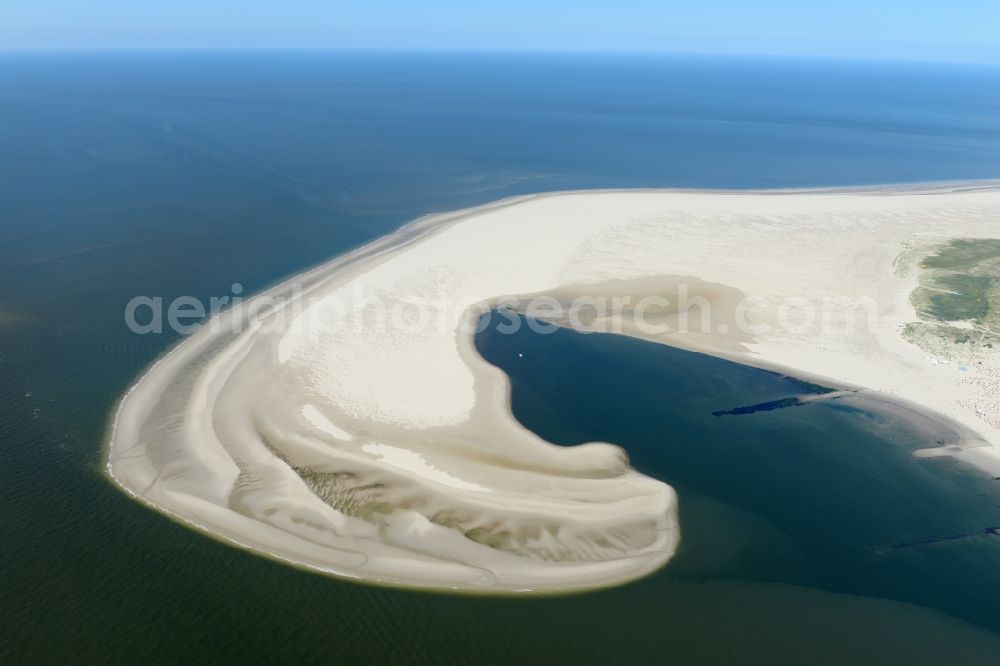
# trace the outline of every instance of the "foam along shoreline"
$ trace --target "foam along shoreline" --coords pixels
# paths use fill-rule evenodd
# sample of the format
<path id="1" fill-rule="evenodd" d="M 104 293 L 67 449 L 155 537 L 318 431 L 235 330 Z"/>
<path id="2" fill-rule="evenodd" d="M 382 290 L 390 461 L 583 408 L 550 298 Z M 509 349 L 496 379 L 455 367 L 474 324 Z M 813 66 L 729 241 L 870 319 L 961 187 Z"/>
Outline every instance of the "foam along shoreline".
<path id="1" fill-rule="evenodd" d="M 125 394 L 116 413 L 109 439 L 107 473 L 130 495 L 217 538 L 311 569 L 377 583 L 485 592 L 552 592 L 612 585 L 650 573 L 669 561 L 679 542 L 675 495 L 668 486 L 630 469 L 625 452 L 607 443 L 554 447 L 520 426 L 510 413 L 508 378 L 477 355 L 467 323 L 485 307 L 497 307 L 510 295 L 550 295 L 556 302 L 585 294 L 651 295 L 683 285 L 719 312 L 708 330 L 654 334 L 627 325 L 619 332 L 827 381 L 829 386 L 864 388 L 942 415 L 973 433 L 962 447 L 976 446 L 978 464 L 1000 464 L 1000 432 L 975 406 L 996 398 L 996 356 L 987 356 L 971 371 L 984 374 L 974 383 L 952 363 L 926 363 L 926 353 L 903 339 L 899 328 L 917 316 L 908 299 L 917 277 L 896 262 L 913 245 L 1000 236 L 1000 189 L 976 185 L 872 190 L 791 192 L 597 191 L 527 196 L 417 221 L 388 236 L 285 282 L 225 313 L 165 355 Z M 876 327 L 780 327 L 780 303 L 817 303 L 829 296 L 872 301 L 877 307 Z M 741 314 L 754 333 L 734 324 L 737 301 L 754 303 Z M 670 324 L 683 314 L 665 307 L 658 316 Z M 385 320 L 385 309 L 414 316 Z M 243 325 L 256 309 L 255 325 Z"/>

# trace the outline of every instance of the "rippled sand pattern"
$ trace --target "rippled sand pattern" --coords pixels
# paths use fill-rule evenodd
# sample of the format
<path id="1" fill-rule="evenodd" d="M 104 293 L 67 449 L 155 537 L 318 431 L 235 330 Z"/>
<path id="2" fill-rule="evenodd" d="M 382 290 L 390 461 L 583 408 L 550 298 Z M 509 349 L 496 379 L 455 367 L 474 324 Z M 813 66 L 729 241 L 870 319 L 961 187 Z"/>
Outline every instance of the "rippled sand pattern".
<path id="1" fill-rule="evenodd" d="M 962 406 L 974 384 L 954 382 L 942 368 L 921 363 L 921 352 L 901 338 L 900 323 L 912 317 L 910 279 L 893 274 L 893 261 L 915 237 L 987 236 L 1000 222 L 1000 193 L 989 188 L 965 191 L 812 193 L 591 192 L 526 197 L 417 221 L 399 232 L 284 283 L 214 320 L 161 359 L 126 395 L 119 408 L 109 446 L 108 471 L 121 487 L 144 502 L 217 537 L 319 571 L 381 583 L 478 591 L 559 591 L 610 585 L 645 575 L 668 562 L 680 539 L 672 488 L 630 469 L 625 451 L 608 443 L 556 447 L 523 428 L 511 415 L 507 377 L 475 353 L 471 329 L 483 309 L 503 306 L 509 296 L 548 295 L 560 303 L 580 295 L 671 296 L 681 284 L 694 301 L 713 307 L 710 326 L 656 335 L 627 325 L 619 332 L 878 391 L 942 412 L 995 444 L 997 432 L 977 428 L 976 414 Z M 827 296 L 873 300 L 879 312 L 875 328 L 848 331 L 820 326 L 783 327 L 781 304 L 791 298 L 816 304 Z M 675 325 L 683 311 L 663 307 L 658 319 Z"/>

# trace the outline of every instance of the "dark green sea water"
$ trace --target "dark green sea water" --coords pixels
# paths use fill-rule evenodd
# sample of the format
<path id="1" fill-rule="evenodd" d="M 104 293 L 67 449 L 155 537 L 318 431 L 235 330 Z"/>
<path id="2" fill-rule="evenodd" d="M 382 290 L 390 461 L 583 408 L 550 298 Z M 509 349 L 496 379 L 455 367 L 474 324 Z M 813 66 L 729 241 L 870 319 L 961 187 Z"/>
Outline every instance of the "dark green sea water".
<path id="1" fill-rule="evenodd" d="M 927 436 L 892 418 L 836 401 L 725 418 L 710 413 L 788 397 L 806 389 L 796 380 L 627 339 L 571 333 L 479 336 L 482 353 L 512 375 L 515 413 L 528 427 L 561 443 L 601 439 L 626 446 L 636 468 L 673 484 L 680 494 L 682 545 L 676 559 L 660 573 L 623 588 L 561 598 L 481 599 L 372 588 L 307 574 L 214 542 L 129 501 L 102 476 L 102 440 L 113 403 L 147 364 L 177 341 L 170 335 L 135 336 L 125 327 L 123 308 L 132 296 L 225 296 L 235 281 L 250 292 L 379 236 L 420 215 L 528 192 L 587 187 L 788 187 L 1000 177 L 1000 69 L 843 62 L 680 58 L 298 54 L 0 55 L 0 607 L 0 661 L 7 663 L 347 662 L 460 663 L 923 663 L 1000 663 L 1000 538 L 981 535 L 897 548 L 1000 526 L 1000 483 L 943 460 L 917 462 L 907 454 Z"/>

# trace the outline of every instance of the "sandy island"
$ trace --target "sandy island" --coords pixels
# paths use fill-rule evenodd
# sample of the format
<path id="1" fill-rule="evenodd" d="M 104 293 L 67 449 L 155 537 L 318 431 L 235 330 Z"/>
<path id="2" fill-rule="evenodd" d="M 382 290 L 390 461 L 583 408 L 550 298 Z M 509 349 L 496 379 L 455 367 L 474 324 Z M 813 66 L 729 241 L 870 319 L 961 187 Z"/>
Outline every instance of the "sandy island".
<path id="1" fill-rule="evenodd" d="M 620 299 L 621 332 L 845 387 L 871 391 L 936 414 L 963 431 L 963 439 L 922 455 L 957 455 L 988 469 L 1000 469 L 1000 359 L 993 348 L 932 353 L 903 333 L 919 316 L 910 298 L 920 280 L 919 258 L 952 239 L 1000 238 L 1000 189 L 973 186 L 796 192 L 618 191 L 559 193 L 516 198 L 464 211 L 423 218 L 384 238 L 294 278 L 218 316 L 155 363 L 120 402 L 110 436 L 107 470 L 117 484 L 140 501 L 215 537 L 310 569 L 377 583 L 488 592 L 561 591 L 609 585 L 643 576 L 668 562 L 680 540 L 672 488 L 631 469 L 624 451 L 605 442 L 559 448 L 518 425 L 510 413 L 507 377 L 476 354 L 470 327 L 487 308 L 521 309 L 524 303 L 567 304 L 577 299 Z M 544 309 L 529 314 L 573 326 L 573 319 Z M 656 330 L 634 324 L 638 302 Z"/>

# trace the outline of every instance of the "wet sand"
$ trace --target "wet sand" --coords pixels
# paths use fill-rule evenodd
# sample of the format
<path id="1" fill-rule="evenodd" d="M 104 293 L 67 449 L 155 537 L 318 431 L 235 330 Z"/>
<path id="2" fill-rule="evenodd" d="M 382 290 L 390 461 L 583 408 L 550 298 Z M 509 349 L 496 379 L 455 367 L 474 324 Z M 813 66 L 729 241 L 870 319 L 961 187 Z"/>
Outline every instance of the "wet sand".
<path id="1" fill-rule="evenodd" d="M 629 468 L 626 452 L 605 442 L 558 448 L 520 426 L 510 413 L 508 380 L 475 352 L 470 325 L 485 308 L 526 306 L 545 296 L 558 305 L 598 297 L 627 299 L 623 317 L 595 317 L 584 323 L 549 317 L 562 325 L 622 324 L 618 332 L 785 372 L 826 385 L 875 392 L 961 425 L 968 434 L 958 446 L 986 467 L 999 459 L 1000 432 L 968 406 L 996 398 L 998 387 L 990 382 L 963 382 L 969 372 L 947 362 L 927 363 L 926 354 L 902 338 L 899 327 L 916 317 L 908 298 L 916 277 L 899 272 L 896 259 L 912 245 L 998 235 L 1000 190 L 952 186 L 920 189 L 750 193 L 653 191 L 574 192 L 516 198 L 465 211 L 424 218 L 381 240 L 289 280 L 220 316 L 158 361 L 122 399 L 109 443 L 108 472 L 133 497 L 218 538 L 311 569 L 377 583 L 487 592 L 565 591 L 615 584 L 647 574 L 669 561 L 681 537 L 672 489 Z M 636 303 L 661 298 L 643 311 L 656 330 L 635 323 Z"/>

